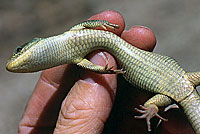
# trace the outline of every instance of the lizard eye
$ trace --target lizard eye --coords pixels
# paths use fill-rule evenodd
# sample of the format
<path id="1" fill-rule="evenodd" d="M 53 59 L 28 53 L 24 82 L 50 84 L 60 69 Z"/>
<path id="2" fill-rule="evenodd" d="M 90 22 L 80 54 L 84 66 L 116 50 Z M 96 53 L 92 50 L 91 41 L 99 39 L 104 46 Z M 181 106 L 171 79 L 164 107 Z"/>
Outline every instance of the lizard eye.
<path id="1" fill-rule="evenodd" d="M 17 46 L 19 47 L 15 48 L 13 55 L 17 54 L 17 53 L 21 52 L 22 48 L 21 46 Z"/>
<path id="2" fill-rule="evenodd" d="M 17 53 L 21 52 L 22 48 L 23 47 L 17 47 L 16 50 Z"/>
<path id="3" fill-rule="evenodd" d="M 41 38 L 35 38 L 30 41 L 26 43 L 21 46 L 19 46 L 14 49 L 13 56 L 14 56 L 22 51 L 22 49 L 27 48 L 27 46 L 32 45 L 30 44 L 34 44 L 40 41 L 41 40 L 43 39 Z"/>

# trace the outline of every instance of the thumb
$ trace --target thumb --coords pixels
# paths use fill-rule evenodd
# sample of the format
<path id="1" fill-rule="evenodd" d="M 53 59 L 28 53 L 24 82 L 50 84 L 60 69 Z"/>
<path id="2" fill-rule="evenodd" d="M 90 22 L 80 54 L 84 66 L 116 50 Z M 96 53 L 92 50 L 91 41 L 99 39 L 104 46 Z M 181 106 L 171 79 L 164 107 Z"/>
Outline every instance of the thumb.
<path id="1" fill-rule="evenodd" d="M 112 74 L 98 74 L 90 72 L 86 72 L 83 76 L 83 79 L 76 82 L 65 99 L 62 104 L 61 110 L 59 115 L 54 133 L 59 134 L 59 133 L 66 134 L 64 133 L 71 134 L 83 133 L 92 134 L 97 134 L 102 133 L 103 128 L 106 121 L 108 117 L 112 107 L 116 90 L 116 75 Z M 110 55 L 105 52 L 100 52 L 93 56 L 91 60 L 93 63 L 98 64 L 98 63 L 105 67 L 106 62 L 105 61 L 105 56 L 108 61 L 109 66 L 115 65 L 116 66 L 114 58 Z"/>

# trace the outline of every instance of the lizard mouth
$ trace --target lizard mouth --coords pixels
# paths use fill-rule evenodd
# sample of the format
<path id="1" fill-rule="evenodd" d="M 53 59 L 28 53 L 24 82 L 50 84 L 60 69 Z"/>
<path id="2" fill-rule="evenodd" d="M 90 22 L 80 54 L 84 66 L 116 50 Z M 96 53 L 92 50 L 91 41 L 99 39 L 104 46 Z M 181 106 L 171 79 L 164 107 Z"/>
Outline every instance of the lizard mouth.
<path id="1" fill-rule="evenodd" d="M 8 61 L 6 65 L 6 70 L 12 72 L 19 72 L 16 70 L 19 70 L 19 63 L 16 59 L 12 59 Z"/>
<path id="2" fill-rule="evenodd" d="M 28 61 L 29 57 L 28 54 L 24 53 L 23 54 L 16 56 L 18 57 L 12 58 L 7 62 L 6 66 L 6 70 L 12 72 L 21 73 L 19 72 L 24 72 L 26 68 L 27 64 L 28 66 Z"/>
<path id="3" fill-rule="evenodd" d="M 6 70 L 11 72 L 15 72 L 16 68 L 14 65 L 15 65 L 14 62 L 14 60 L 9 60 L 6 65 Z"/>

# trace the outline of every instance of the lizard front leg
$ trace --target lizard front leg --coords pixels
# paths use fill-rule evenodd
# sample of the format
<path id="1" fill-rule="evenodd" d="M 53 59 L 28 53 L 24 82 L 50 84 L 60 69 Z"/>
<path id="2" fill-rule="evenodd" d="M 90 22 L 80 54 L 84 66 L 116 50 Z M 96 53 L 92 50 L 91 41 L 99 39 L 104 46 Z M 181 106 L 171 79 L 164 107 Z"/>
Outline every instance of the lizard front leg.
<path id="1" fill-rule="evenodd" d="M 141 116 L 135 116 L 135 118 L 140 119 L 146 118 L 147 125 L 148 129 L 148 131 L 151 131 L 150 120 L 152 118 L 155 116 L 164 121 L 166 121 L 168 120 L 164 118 L 159 115 L 158 112 L 159 111 L 158 107 L 166 106 L 171 104 L 172 102 L 172 100 L 167 96 L 160 94 L 158 94 L 154 96 L 147 101 L 144 105 L 145 106 L 140 105 L 141 110 L 137 108 L 135 108 L 136 111 L 142 114 Z"/>
<path id="2" fill-rule="evenodd" d="M 105 67 L 98 65 L 94 64 L 88 60 L 86 59 L 78 59 L 80 60 L 76 60 L 75 63 L 76 64 L 81 67 L 85 69 L 90 70 L 97 73 L 106 74 L 122 74 L 126 72 L 121 69 L 117 70 L 119 69 L 116 70 L 112 69 L 113 67 L 114 66 L 108 67 L 108 65 L 107 63 Z"/>
<path id="3" fill-rule="evenodd" d="M 115 30 L 115 28 L 119 29 L 119 26 L 115 24 L 113 24 L 107 21 L 103 20 L 90 20 L 77 24 L 70 29 L 70 31 L 77 30 L 81 30 L 87 28 L 92 28 L 101 27 L 105 30 L 107 30 L 106 26 L 107 27 L 108 27 L 114 30 Z"/>

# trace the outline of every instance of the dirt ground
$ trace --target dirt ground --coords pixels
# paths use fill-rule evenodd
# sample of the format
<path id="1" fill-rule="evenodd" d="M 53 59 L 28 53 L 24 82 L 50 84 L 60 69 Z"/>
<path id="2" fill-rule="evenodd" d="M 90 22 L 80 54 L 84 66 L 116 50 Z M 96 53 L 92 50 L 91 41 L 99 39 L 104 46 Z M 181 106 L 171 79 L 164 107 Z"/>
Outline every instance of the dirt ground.
<path id="1" fill-rule="evenodd" d="M 188 71 L 200 71 L 200 12 L 200 1 L 194 0 L 170 0 L 166 1 L 158 0 L 122 0 L 103 0 L 99 1 L 95 0 L 62 0 L 58 1 L 50 0 L 37 1 L 17 0 L 0 0 L 0 59 L 0 134 L 12 134 L 17 132 L 17 127 L 27 102 L 41 73 L 25 74 L 18 74 L 10 73 L 5 70 L 5 66 L 6 62 L 11 55 L 13 50 L 16 46 L 24 43 L 35 37 L 45 37 L 55 35 L 63 32 L 75 24 L 85 20 L 92 15 L 107 9 L 110 9 L 118 11 L 123 15 L 126 21 L 126 29 L 128 29 L 134 25 L 143 25 L 149 27 L 154 31 L 157 38 L 157 45 L 154 52 L 173 57 Z"/>

